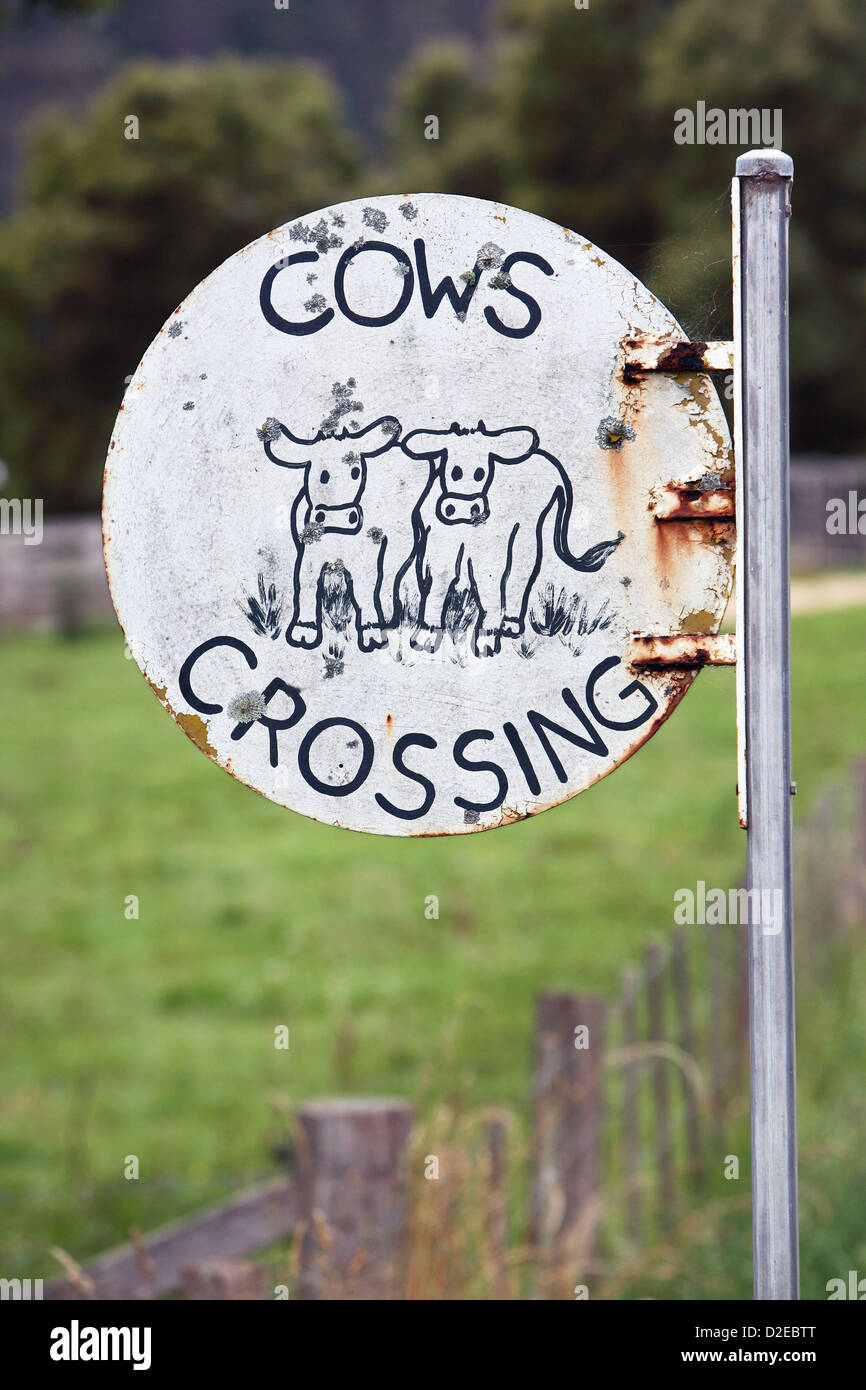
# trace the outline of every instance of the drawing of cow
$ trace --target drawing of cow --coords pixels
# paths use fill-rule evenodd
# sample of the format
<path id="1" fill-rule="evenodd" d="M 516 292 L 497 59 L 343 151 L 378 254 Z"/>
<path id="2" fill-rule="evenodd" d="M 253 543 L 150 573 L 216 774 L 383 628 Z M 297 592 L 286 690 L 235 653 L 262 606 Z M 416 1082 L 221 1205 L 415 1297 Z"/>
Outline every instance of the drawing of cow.
<path id="1" fill-rule="evenodd" d="M 294 646 L 313 648 L 321 643 L 324 576 L 327 572 L 343 571 L 355 610 L 359 649 L 369 651 L 387 644 L 385 629 L 394 623 L 400 582 L 414 555 L 413 511 L 425 486 L 429 485 L 429 468 L 419 475 L 418 465 L 394 445 L 399 441 L 400 425 L 394 417 L 382 417 L 361 430 L 326 434 L 319 432 L 311 441 L 298 438 L 284 425 L 271 417 L 259 433 L 268 459 L 282 467 L 304 469 L 303 481 L 291 511 L 291 527 L 297 550 L 294 578 L 294 608 L 285 638 Z M 373 463 L 389 451 L 387 460 Z"/>
<path id="2" fill-rule="evenodd" d="M 413 458 L 435 462 L 432 484 L 419 506 L 418 580 L 421 597 L 420 623 L 411 645 L 426 650 L 436 650 L 452 588 L 459 585 L 474 588 L 480 612 L 472 646 L 477 656 L 490 656 L 499 652 L 502 638 L 518 638 L 523 632 L 532 586 L 541 566 L 544 522 L 553 510 L 553 545 L 558 557 L 577 572 L 599 571 L 623 537 L 595 545 L 578 558 L 571 553 L 568 537 L 573 501 L 571 482 L 559 461 L 540 447 L 535 429 L 518 426 L 489 431 L 479 420 L 477 427 L 464 428 L 454 422 L 448 429 L 411 431 L 402 441 L 402 450 Z"/>

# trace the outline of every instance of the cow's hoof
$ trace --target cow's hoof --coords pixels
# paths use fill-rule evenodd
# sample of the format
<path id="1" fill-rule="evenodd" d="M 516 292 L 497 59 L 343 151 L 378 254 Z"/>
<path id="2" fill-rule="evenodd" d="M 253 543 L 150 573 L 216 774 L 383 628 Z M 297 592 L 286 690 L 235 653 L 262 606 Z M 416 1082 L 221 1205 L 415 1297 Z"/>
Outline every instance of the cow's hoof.
<path id="1" fill-rule="evenodd" d="M 380 624 L 366 624 L 359 629 L 359 647 L 361 651 L 369 651 L 385 647 L 388 640 Z"/>
<path id="2" fill-rule="evenodd" d="M 314 648 L 321 640 L 321 634 L 313 623 L 294 622 L 287 632 L 287 641 L 293 645 L 308 648 Z"/>
<path id="3" fill-rule="evenodd" d="M 498 630 L 484 630 L 478 636 L 476 642 L 476 654 L 480 657 L 486 657 L 496 655 L 500 649 L 500 634 Z"/>
<path id="4" fill-rule="evenodd" d="M 502 623 L 501 630 L 502 637 L 511 638 L 516 638 L 522 635 L 523 629 L 523 625 L 519 618 L 505 617 Z"/>
<path id="5" fill-rule="evenodd" d="M 441 632 L 426 625 L 421 625 L 418 629 L 410 638 L 410 647 L 416 650 L 430 652 L 435 652 L 440 644 L 441 638 Z"/>

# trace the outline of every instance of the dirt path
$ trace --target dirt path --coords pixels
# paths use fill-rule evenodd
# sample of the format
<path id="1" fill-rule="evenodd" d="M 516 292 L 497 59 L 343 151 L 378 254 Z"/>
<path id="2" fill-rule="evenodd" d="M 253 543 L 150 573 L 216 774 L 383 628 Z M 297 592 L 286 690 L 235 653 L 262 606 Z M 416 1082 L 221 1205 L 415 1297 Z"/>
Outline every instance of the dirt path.
<path id="1" fill-rule="evenodd" d="M 791 591 L 791 608 L 794 615 L 866 606 L 866 573 L 829 574 L 810 578 L 793 579 Z"/>

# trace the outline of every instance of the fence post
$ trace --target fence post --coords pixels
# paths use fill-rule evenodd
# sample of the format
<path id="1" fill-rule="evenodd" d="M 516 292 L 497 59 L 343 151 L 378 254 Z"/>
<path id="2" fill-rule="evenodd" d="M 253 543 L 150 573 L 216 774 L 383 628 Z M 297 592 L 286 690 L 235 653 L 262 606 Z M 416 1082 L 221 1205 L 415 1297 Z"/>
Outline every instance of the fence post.
<path id="1" fill-rule="evenodd" d="M 376 1301 L 402 1298 L 408 1216 L 408 1144 L 413 1118 L 413 1106 L 394 1100 L 342 1099 L 308 1102 L 298 1111 L 297 1140 L 299 1164 L 298 1185 L 303 1232 L 299 1268 L 299 1296 L 305 1300 Z"/>
<path id="2" fill-rule="evenodd" d="M 652 1063 L 655 1122 L 656 1155 L 660 1184 L 660 1223 L 663 1230 L 669 1227 L 672 1221 L 675 1196 L 668 1069 L 670 1064 L 665 1056 L 657 1056 Z M 657 943 L 648 943 L 645 956 L 648 998 L 649 1042 L 660 1044 L 667 1041 L 664 1014 L 664 980 L 662 951 Z"/>
<path id="3" fill-rule="evenodd" d="M 487 1251 L 490 1267 L 491 1294 L 495 1300 L 509 1299 L 511 1295 L 511 1285 L 507 1264 L 508 1229 L 507 1180 L 507 1140 L 509 1121 L 508 1112 L 491 1108 L 484 1114 L 484 1131 L 486 1163 L 486 1229 Z"/>
<path id="4" fill-rule="evenodd" d="M 678 1018 L 678 1041 L 683 1052 L 698 1064 L 691 980 L 688 955 L 692 940 L 682 928 L 674 933 L 672 944 L 672 962 L 673 992 Z M 698 1190 L 704 1189 L 704 1157 L 701 1133 L 701 1115 L 693 1078 L 683 1070 L 683 1093 L 687 1150 L 689 1155 L 689 1176 Z"/>
<path id="5" fill-rule="evenodd" d="M 624 1066 L 623 1087 L 623 1121 L 625 1148 L 624 1172 L 625 1186 L 625 1216 L 627 1237 L 635 1244 L 640 1244 L 643 1232 L 643 1206 L 641 1188 L 641 1131 L 639 1098 L 640 1092 L 640 1078 L 645 1064 L 636 1058 L 639 1042 L 639 1033 L 637 1015 L 637 997 L 642 977 L 634 967 L 628 967 L 623 976 L 622 1001 L 623 1039 L 627 1056 Z"/>
<path id="6" fill-rule="evenodd" d="M 595 996 L 567 993 L 550 993 L 537 996 L 533 1052 L 533 1179 L 531 1199 L 531 1239 L 538 1252 L 543 1293 L 562 1296 L 570 1288 L 593 1251 L 600 1206 L 602 1087 L 607 1002 Z"/>
<path id="7" fill-rule="evenodd" d="M 263 1300 L 267 1295 L 267 1270 L 249 1261 L 200 1261 L 187 1266 L 180 1273 L 180 1288 L 184 1299 L 195 1301 L 240 1301 Z"/>
<path id="8" fill-rule="evenodd" d="M 705 927 L 707 937 L 709 1008 L 707 1043 L 710 1115 L 713 1142 L 717 1150 L 724 1144 L 726 1099 L 726 1087 L 730 1064 L 728 1048 L 728 1028 L 731 1004 L 725 988 L 725 958 L 723 932 L 728 929 L 719 925 Z"/>
<path id="9" fill-rule="evenodd" d="M 853 835 L 854 857 L 854 873 L 856 877 L 855 915 L 859 926 L 866 925 L 866 759 L 860 758 L 855 761 L 853 770 L 854 808 Z"/>

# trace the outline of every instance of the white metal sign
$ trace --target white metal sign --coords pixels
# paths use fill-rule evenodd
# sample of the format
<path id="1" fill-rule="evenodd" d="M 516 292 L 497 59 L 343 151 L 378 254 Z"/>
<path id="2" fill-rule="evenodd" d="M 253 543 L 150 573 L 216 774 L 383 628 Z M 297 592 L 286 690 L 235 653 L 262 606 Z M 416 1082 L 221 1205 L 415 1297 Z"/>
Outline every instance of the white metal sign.
<path id="1" fill-rule="evenodd" d="M 288 224 L 238 252 L 194 290 L 148 348 L 125 396 L 108 453 L 104 502 L 105 553 L 112 595 L 132 653 L 166 707 L 199 747 L 236 777 L 283 805 L 327 823 L 387 834 L 459 833 L 497 826 L 558 804 L 610 772 L 660 726 L 694 677 L 694 668 L 634 666 L 633 634 L 714 634 L 728 598 L 734 537 L 730 511 L 683 505 L 683 497 L 719 499 L 733 482 L 725 416 L 708 377 L 690 372 L 635 379 L 624 367 L 626 344 L 638 337 L 683 338 L 667 310 L 622 267 L 580 236 L 519 210 L 463 197 L 422 195 L 345 203 Z"/>

